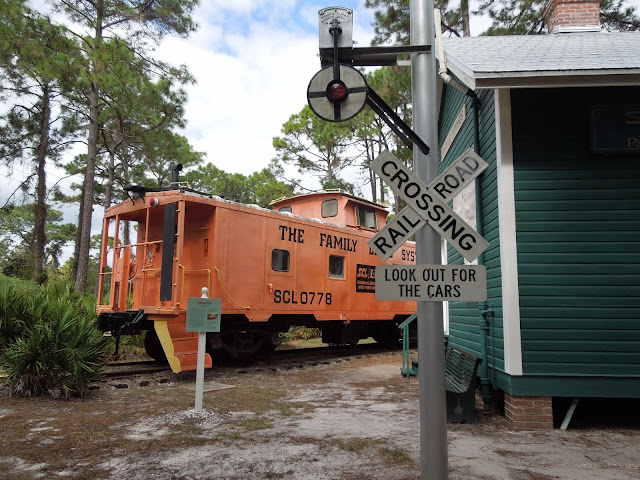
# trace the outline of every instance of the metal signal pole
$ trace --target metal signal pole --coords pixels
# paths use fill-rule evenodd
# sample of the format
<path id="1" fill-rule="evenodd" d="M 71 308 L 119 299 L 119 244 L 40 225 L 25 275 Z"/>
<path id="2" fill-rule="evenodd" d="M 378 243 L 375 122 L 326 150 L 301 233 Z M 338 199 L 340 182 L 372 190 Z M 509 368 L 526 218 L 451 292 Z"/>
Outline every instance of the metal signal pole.
<path id="1" fill-rule="evenodd" d="M 418 302 L 418 325 L 420 420 L 421 475 L 423 480 L 440 480 L 448 478 L 447 436 L 447 423 L 444 372 L 444 338 L 442 302 Z M 426 155 L 418 149 L 414 149 L 414 171 L 417 177 L 428 184 L 438 176 L 439 157 L 437 123 L 436 66 L 433 48 L 431 53 L 412 54 L 412 83 L 413 129 L 430 147 L 430 152 Z M 429 45 L 435 41 L 433 0 L 410 0 L 410 37 L 412 45 Z M 416 233 L 417 265 L 441 265 L 440 237 L 436 231 L 427 225 Z"/>

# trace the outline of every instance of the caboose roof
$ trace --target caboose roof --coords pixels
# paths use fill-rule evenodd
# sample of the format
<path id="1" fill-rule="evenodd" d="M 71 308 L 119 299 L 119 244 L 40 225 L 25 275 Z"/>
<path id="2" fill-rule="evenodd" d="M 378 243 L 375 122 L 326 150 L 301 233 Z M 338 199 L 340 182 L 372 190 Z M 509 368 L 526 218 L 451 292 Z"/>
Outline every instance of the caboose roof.
<path id="1" fill-rule="evenodd" d="M 365 228 L 375 230 L 382 228 L 386 223 L 388 212 L 386 207 L 377 203 L 367 200 L 339 190 L 321 191 L 275 200 L 270 205 L 280 212 L 284 210 L 306 218 L 315 218 L 332 224 L 360 228 Z M 324 206 L 326 201 L 335 201 L 337 210 L 324 211 Z M 374 217 L 369 216 L 367 221 L 367 214 Z M 365 213 L 368 209 L 369 214 Z M 360 206 L 365 208 L 357 208 Z"/>
<path id="2" fill-rule="evenodd" d="M 284 197 L 273 201 L 269 204 L 277 208 L 302 201 L 313 203 L 318 203 L 330 198 L 337 198 L 342 197 L 354 202 L 364 204 L 380 210 L 387 211 L 387 207 L 383 205 L 367 200 L 339 190 L 334 191 L 328 190 L 326 191 L 318 192 L 314 192 L 306 194 L 295 195 L 291 197 Z"/>

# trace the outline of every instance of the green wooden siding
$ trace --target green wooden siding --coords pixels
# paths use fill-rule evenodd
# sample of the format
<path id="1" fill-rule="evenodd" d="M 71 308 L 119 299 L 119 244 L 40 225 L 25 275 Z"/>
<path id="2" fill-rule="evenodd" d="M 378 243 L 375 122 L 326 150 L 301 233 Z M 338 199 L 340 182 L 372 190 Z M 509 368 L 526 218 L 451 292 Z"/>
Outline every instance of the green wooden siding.
<path id="1" fill-rule="evenodd" d="M 591 88 L 515 90 L 511 91 L 518 260 L 523 366 L 524 376 L 600 377 L 594 385 L 604 386 L 603 377 L 621 378 L 620 385 L 631 385 L 621 377 L 640 377 L 640 155 L 611 155 L 595 154 L 590 151 L 589 124 L 590 105 L 630 104 L 640 97 L 640 87 Z"/>
<path id="2" fill-rule="evenodd" d="M 495 316 L 491 323 L 488 344 L 489 368 L 504 371 L 504 347 L 502 323 L 501 276 L 500 272 L 496 162 L 496 145 L 494 99 L 492 89 L 477 92 L 481 103 L 479 119 L 480 127 L 480 149 L 475 151 L 490 165 L 481 177 L 483 215 L 481 220 L 483 236 L 491 244 L 484 254 L 484 263 L 487 269 L 488 295 L 487 303 L 495 308 Z M 473 113 L 471 99 L 455 88 L 445 85 L 443 91 L 439 123 L 440 146 L 449 132 L 463 105 L 466 104 L 466 120 L 440 167 L 441 172 L 467 149 L 474 146 Z M 460 346 L 480 356 L 480 315 L 477 302 L 449 302 L 449 342 Z M 463 264 L 463 257 L 449 245 L 448 250 L 448 264 Z"/>

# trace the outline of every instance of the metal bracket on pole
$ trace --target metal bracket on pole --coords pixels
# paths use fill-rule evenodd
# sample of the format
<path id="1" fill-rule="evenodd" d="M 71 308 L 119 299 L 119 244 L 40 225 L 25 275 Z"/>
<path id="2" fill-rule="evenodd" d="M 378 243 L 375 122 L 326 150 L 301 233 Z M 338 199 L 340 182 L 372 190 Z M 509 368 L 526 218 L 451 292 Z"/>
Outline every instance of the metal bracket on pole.
<path id="1" fill-rule="evenodd" d="M 340 50 L 337 56 L 339 63 L 347 64 L 355 66 L 410 66 L 410 60 L 402 60 L 397 57 L 414 53 L 430 53 L 432 49 L 432 45 L 409 45 L 407 46 L 390 46 L 368 47 L 360 47 Z M 325 67 L 333 64 L 336 53 L 331 49 L 321 48 L 319 54 L 321 62 L 321 66 Z"/>
<path id="2" fill-rule="evenodd" d="M 429 154 L 430 149 L 427 145 L 389 106 L 374 90 L 369 87 L 367 91 L 367 103 L 396 134 L 407 147 L 413 151 L 413 144 L 416 144 L 425 155 Z"/>

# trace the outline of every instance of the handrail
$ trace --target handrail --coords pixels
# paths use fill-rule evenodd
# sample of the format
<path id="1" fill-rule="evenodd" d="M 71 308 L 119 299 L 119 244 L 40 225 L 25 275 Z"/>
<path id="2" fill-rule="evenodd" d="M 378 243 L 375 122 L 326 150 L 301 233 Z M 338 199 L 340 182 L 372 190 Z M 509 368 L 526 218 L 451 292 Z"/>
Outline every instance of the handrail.
<path id="1" fill-rule="evenodd" d="M 239 307 L 247 310 L 251 310 L 249 306 L 245 306 L 240 304 L 234 300 L 233 300 L 224 286 L 221 276 L 220 271 L 217 267 L 213 266 L 217 274 L 222 289 L 229 299 L 232 302 Z"/>
<path id="2" fill-rule="evenodd" d="M 414 374 L 415 377 L 416 373 L 411 365 L 411 361 L 409 349 L 409 327 L 410 323 L 414 321 L 417 317 L 417 312 L 410 316 L 403 322 L 399 326 L 403 333 L 403 366 L 400 372 L 408 378 Z"/>
<path id="3" fill-rule="evenodd" d="M 211 273 L 212 273 L 210 269 L 191 269 L 187 270 L 185 266 L 179 263 L 177 267 L 182 268 L 182 284 L 180 300 L 176 305 L 182 305 L 184 298 L 184 294 L 185 274 L 193 272 L 206 272 L 208 276 L 207 283 L 207 287 L 210 292 L 211 290 Z"/>

